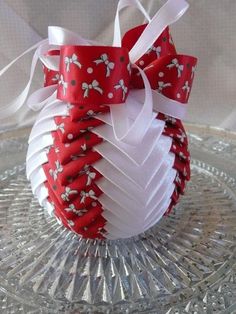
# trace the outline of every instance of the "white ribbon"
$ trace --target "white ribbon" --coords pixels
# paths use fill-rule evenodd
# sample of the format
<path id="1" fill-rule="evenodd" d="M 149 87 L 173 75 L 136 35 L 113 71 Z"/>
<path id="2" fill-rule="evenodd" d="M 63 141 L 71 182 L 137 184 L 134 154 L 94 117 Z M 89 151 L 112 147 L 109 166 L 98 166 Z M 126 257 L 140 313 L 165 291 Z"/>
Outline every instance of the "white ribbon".
<path id="1" fill-rule="evenodd" d="M 166 27 L 179 19 L 187 9 L 189 4 L 184 0 L 169 0 L 154 16 L 151 20 L 146 12 L 138 0 L 119 0 L 115 21 L 113 46 L 121 46 L 121 41 L 119 17 L 119 11 L 126 6 L 135 6 L 142 12 L 149 21 L 149 23 L 132 49 L 129 54 L 132 65 L 150 48 Z M 111 111 L 111 116 L 113 128 L 116 139 L 125 143 L 132 145 L 138 144 L 143 138 L 152 120 L 153 102 L 153 93 L 145 73 L 137 67 L 143 79 L 145 88 L 143 92 L 145 96 L 143 106 L 133 123 L 130 125 L 126 109 L 130 101 L 134 101 L 133 95 L 135 95 L 135 91 L 130 91 L 125 104 L 110 105 Z M 12 103 L 5 106 L 0 112 L 0 117 L 4 118 L 16 112 L 24 103 L 27 97 L 38 58 L 43 59 L 49 68 L 58 69 L 59 56 L 53 56 L 45 57 L 44 54 L 53 46 L 59 47 L 62 45 L 90 45 L 95 43 L 83 38 L 72 32 L 60 27 L 50 26 L 48 29 L 48 40 L 42 41 L 28 50 L 12 62 L 0 72 L 0 76 L 14 63 L 21 57 L 33 49 L 37 48 L 33 58 L 29 82 L 23 91 Z M 31 96 L 28 101 L 29 107 L 35 110 L 41 109 L 48 101 L 55 100 L 56 96 L 56 83 L 55 86 L 49 86 L 38 91 Z M 89 83 L 85 82 L 81 84 L 84 91 L 84 97 L 88 97 L 90 89 L 94 89 L 102 95 L 103 91 L 96 80 Z M 107 67 L 107 75 L 108 77 L 113 66 L 104 54 L 100 62 L 104 62 Z M 177 111 L 174 106 L 171 111 L 171 117 L 173 114 L 177 117 L 179 112 L 183 113 L 183 107 L 176 101 Z M 116 90 L 121 87 L 124 99 L 128 90 L 124 85 L 122 79 L 115 86 Z M 68 85 L 61 74 L 58 84 L 62 85 L 64 96 Z M 181 65 L 173 61 L 170 67 L 176 66 L 181 76 Z M 160 106 L 156 104 L 157 109 L 164 107 L 164 99 L 169 103 L 169 98 L 163 98 Z M 68 71 L 70 63 L 77 62 L 77 58 L 67 59 Z"/>
<path id="2" fill-rule="evenodd" d="M 117 140 L 134 146 L 141 142 L 146 132 L 152 121 L 153 106 L 152 93 L 151 87 L 146 75 L 143 70 L 141 70 L 138 66 L 134 65 L 139 71 L 142 77 L 144 83 L 144 87 L 145 99 L 142 107 L 136 118 L 130 127 L 127 112 L 127 107 L 130 101 L 132 102 L 132 97 L 133 91 L 131 90 L 126 100 L 125 104 L 114 105 L 110 105 L 111 117 L 114 133 Z"/>
<path id="3" fill-rule="evenodd" d="M 1 76 L 14 64 L 22 57 L 36 48 L 37 48 L 34 54 L 31 67 L 29 80 L 24 89 L 13 101 L 1 107 L 0 114 L 0 119 L 4 119 L 12 115 L 20 109 L 23 105 L 28 95 L 33 78 L 34 73 L 39 56 L 47 52 L 49 48 L 48 41 L 47 39 L 41 41 L 27 50 L 15 59 L 0 71 L 0 76 Z"/>

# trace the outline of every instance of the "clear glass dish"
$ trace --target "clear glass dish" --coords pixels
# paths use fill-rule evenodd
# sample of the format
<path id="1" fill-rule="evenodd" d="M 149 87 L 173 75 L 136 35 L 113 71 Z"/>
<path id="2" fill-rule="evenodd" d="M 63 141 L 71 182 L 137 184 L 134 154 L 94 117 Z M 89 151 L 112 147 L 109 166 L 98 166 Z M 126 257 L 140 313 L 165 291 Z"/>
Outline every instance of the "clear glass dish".
<path id="1" fill-rule="evenodd" d="M 0 263 L 0 313 L 102 313 L 234 313 L 236 309 L 236 257 L 235 253 L 236 241 L 236 135 L 229 132 L 196 125 L 187 125 L 192 157 L 192 179 L 184 196 L 179 204 L 169 217 L 165 217 L 157 225 L 147 232 L 131 239 L 114 241 L 99 241 L 80 239 L 75 235 L 59 226 L 55 220 L 47 216 L 32 196 L 29 184 L 26 179 L 24 162 L 27 146 L 28 129 L 13 131 L 0 134 Z"/>

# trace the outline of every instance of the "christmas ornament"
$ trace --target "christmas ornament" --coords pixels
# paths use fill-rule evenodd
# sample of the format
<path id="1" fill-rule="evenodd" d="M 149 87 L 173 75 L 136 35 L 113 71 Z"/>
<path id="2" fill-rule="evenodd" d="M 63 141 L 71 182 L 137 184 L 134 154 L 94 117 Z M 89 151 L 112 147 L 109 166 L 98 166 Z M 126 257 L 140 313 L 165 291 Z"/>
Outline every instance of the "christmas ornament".
<path id="1" fill-rule="evenodd" d="M 187 136 L 181 121 L 184 117 L 196 66 L 196 58 L 177 53 L 170 34 L 168 26 L 179 19 L 188 8 L 188 4 L 183 0 L 169 0 L 151 19 L 138 1 L 132 0 L 119 0 L 115 21 L 113 46 L 107 46 L 87 40 L 68 30 L 58 27 L 49 27 L 48 38 L 38 44 L 32 63 L 30 80 L 22 94 L 5 110 L 4 116 L 17 110 L 25 102 L 38 58 L 43 63 L 44 77 L 44 87 L 34 92 L 26 101 L 29 107 L 40 112 L 31 131 L 27 156 L 27 176 L 31 183 L 33 193 L 41 205 L 63 225 L 80 236 L 87 238 L 114 239 L 131 237 L 147 230 L 159 221 L 163 215 L 168 213 L 178 201 L 190 177 L 190 159 Z M 128 30 L 121 41 L 119 18 L 119 11 L 127 6 L 135 6 L 148 18 L 148 23 Z"/>

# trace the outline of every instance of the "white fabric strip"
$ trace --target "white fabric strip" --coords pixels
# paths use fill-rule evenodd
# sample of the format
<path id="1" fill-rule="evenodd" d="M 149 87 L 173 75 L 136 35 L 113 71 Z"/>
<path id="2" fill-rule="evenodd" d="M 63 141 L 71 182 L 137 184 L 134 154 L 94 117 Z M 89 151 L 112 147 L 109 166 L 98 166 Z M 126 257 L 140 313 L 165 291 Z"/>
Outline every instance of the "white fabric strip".
<path id="1" fill-rule="evenodd" d="M 164 122 L 160 120 L 155 119 L 152 123 L 147 132 L 142 142 L 134 147 L 130 145 L 116 140 L 114 136 L 112 128 L 108 125 L 102 125 L 93 129 L 92 132 L 96 134 L 102 138 L 116 147 L 135 163 L 138 165 L 142 165 L 146 160 L 149 156 L 163 131 L 164 127 Z"/>
<path id="2" fill-rule="evenodd" d="M 159 141 L 159 145 L 154 147 L 153 151 L 143 165 L 142 172 L 139 171 L 139 167 L 129 160 L 124 154 L 120 152 L 117 148 L 113 147 L 106 142 L 101 143 L 101 144 L 94 147 L 94 150 L 101 154 L 103 157 L 105 159 L 126 176 L 132 181 L 144 188 L 149 184 L 161 165 L 169 151 L 171 146 L 172 140 L 169 138 L 163 139 L 163 136 L 161 136 Z"/>
<path id="3" fill-rule="evenodd" d="M 28 161 L 33 155 L 37 154 L 41 151 L 46 149 L 48 147 L 52 145 L 53 145 L 53 138 L 51 134 L 52 133 L 46 133 L 48 134 L 44 134 L 40 137 L 37 137 L 34 141 L 30 142 L 30 144 L 28 147 L 27 155 L 26 159 L 27 163 Z"/>
<path id="4" fill-rule="evenodd" d="M 166 27 L 172 24 L 178 20 L 185 13 L 189 6 L 189 4 L 184 0 L 168 0 L 154 16 L 149 23 L 143 32 L 140 36 L 138 40 L 132 48 L 129 54 L 131 63 L 135 63 L 140 57 L 145 54 L 147 50 L 151 47 L 158 37 L 159 37 Z"/>
<path id="5" fill-rule="evenodd" d="M 119 14 L 122 9 L 129 6 L 134 7 L 135 7 L 140 10 L 148 21 L 149 23 L 151 19 L 148 14 L 144 8 L 139 1 L 135 0 L 120 0 L 118 3 L 116 14 L 115 16 L 114 27 L 113 46 L 121 47 L 121 34 L 120 21 Z"/>

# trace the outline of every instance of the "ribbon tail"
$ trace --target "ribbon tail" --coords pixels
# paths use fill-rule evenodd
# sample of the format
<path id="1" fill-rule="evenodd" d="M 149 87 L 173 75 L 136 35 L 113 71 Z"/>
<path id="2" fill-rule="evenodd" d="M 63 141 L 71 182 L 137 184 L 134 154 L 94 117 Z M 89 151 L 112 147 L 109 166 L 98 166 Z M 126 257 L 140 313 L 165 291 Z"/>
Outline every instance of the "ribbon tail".
<path id="1" fill-rule="evenodd" d="M 31 51 L 37 48 L 37 49 L 34 54 L 32 62 L 30 74 L 30 78 L 26 86 L 22 92 L 10 103 L 0 108 L 0 120 L 4 119 L 10 116 L 16 112 L 23 106 L 28 95 L 33 78 L 33 76 L 37 62 L 41 54 L 45 53 L 48 50 L 49 46 L 47 38 L 46 40 L 41 41 L 27 50 L 19 56 L 9 64 L 3 69 L 0 72 L 0 76 L 1 76 L 15 63 L 23 56 L 30 52 Z"/>
<path id="2" fill-rule="evenodd" d="M 129 126 L 129 122 L 128 113 L 124 104 L 114 105 L 110 105 L 111 117 L 114 134 L 117 140 L 133 146 L 138 145 L 143 139 L 146 133 L 148 128 L 153 120 L 153 105 L 152 92 L 150 84 L 146 75 L 143 70 L 142 70 L 137 66 L 135 66 L 139 71 L 143 79 L 145 88 L 144 90 L 145 94 L 144 102 L 142 107 L 131 126 Z M 131 91 L 126 100 L 126 107 L 129 103 L 135 101 L 132 98 L 132 91 Z"/>

